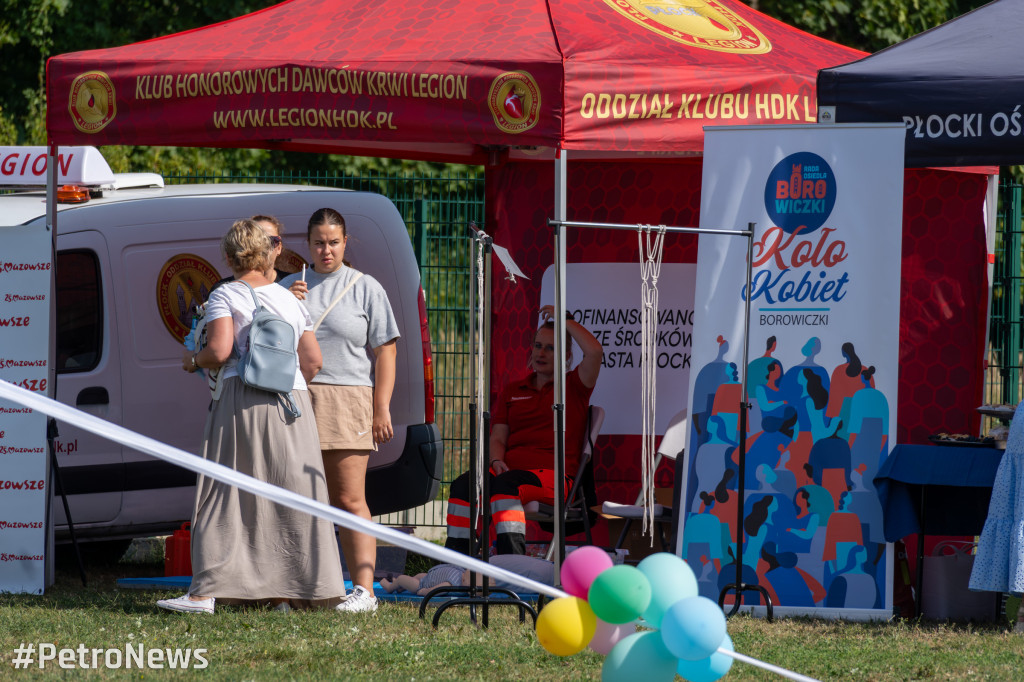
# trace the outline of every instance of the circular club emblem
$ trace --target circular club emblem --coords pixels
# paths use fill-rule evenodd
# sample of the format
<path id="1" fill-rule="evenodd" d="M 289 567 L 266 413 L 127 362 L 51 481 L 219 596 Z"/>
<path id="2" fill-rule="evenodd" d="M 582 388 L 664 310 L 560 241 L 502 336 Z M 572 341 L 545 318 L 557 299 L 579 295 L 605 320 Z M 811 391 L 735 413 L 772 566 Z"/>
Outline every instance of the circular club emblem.
<path id="1" fill-rule="evenodd" d="M 656 3 L 643 2 L 636 0 L 604 0 L 606 4 L 627 18 L 671 40 L 694 47 L 721 52 L 753 54 L 768 53 L 772 48 L 766 36 L 715 0 L 660 0 Z"/>
<path id="2" fill-rule="evenodd" d="M 105 73 L 100 71 L 91 71 L 78 76 L 72 83 L 69 100 L 69 112 L 76 127 L 81 131 L 87 133 L 96 133 L 103 129 L 116 115 L 115 91 L 113 83 Z"/>
<path id="3" fill-rule="evenodd" d="M 820 228 L 830 216 L 836 202 L 837 184 L 833 171 L 824 159 L 812 152 L 799 152 L 783 159 L 775 165 L 768 178 L 765 189 L 765 206 L 770 219 L 785 232 L 791 234 L 798 230 L 802 234 L 809 234 Z"/>
<path id="4" fill-rule="evenodd" d="M 168 260 L 161 269 L 157 281 L 156 294 L 159 314 L 170 334 L 180 343 L 191 329 L 192 318 L 196 307 L 205 302 L 214 284 L 221 279 L 216 269 L 204 259 L 192 254 L 179 254 Z"/>
<path id="5" fill-rule="evenodd" d="M 301 272 L 302 266 L 306 264 L 306 260 L 302 258 L 299 254 L 289 249 L 285 248 L 277 258 L 274 265 L 275 269 L 291 274 Z"/>
<path id="6" fill-rule="evenodd" d="M 488 104 L 497 127 L 503 131 L 512 134 L 518 134 L 530 129 L 537 123 L 541 100 L 540 90 L 536 82 L 530 74 L 524 71 L 502 73 L 494 80 L 489 90 Z"/>

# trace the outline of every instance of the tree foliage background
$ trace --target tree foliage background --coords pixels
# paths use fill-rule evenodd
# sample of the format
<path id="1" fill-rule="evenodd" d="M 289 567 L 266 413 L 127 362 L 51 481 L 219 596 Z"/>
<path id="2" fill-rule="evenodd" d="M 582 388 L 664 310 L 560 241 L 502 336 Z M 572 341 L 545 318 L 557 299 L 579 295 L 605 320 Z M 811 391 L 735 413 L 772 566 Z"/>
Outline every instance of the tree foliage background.
<path id="1" fill-rule="evenodd" d="M 0 0 L 0 70 L 8 87 L 0 91 L 0 144 L 45 145 L 45 60 L 52 55 L 122 45 L 203 26 L 277 4 L 272 0 L 71 0 Z M 750 0 L 747 4 L 777 19 L 838 43 L 873 52 L 928 29 L 984 4 L 986 0 Z M 167 173 L 219 174 L 225 172 L 325 172 L 352 173 L 438 170 L 439 164 L 360 157 L 251 150 L 221 150 L 169 147 L 105 147 L 102 151 L 115 171 L 144 170 Z"/>

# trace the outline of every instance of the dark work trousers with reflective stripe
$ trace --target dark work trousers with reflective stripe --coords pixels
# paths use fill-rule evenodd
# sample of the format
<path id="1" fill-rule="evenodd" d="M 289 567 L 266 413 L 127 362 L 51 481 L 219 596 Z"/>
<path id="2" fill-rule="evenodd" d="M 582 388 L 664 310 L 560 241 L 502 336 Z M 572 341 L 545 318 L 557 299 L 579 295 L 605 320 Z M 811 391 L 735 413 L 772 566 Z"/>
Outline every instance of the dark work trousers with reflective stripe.
<path id="1" fill-rule="evenodd" d="M 554 471 L 547 469 L 535 470 L 511 470 L 496 476 L 489 472 L 491 524 L 495 534 L 497 554 L 525 554 L 526 519 L 523 505 L 531 501 L 536 501 L 551 504 L 554 497 Z M 448 535 L 445 547 L 468 555 L 470 538 L 469 503 L 470 480 L 467 472 L 455 479 L 451 485 L 447 516 Z M 566 477 L 565 491 L 567 496 L 572 483 L 572 478 Z"/>

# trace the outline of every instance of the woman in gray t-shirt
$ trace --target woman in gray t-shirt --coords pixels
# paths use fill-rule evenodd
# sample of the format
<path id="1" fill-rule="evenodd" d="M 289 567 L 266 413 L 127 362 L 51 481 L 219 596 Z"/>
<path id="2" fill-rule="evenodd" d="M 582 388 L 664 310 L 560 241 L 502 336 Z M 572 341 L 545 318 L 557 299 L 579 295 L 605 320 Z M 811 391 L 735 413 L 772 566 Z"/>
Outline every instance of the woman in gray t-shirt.
<path id="1" fill-rule="evenodd" d="M 326 207 L 315 212 L 308 221 L 307 234 L 313 269 L 285 278 L 281 283 L 304 302 L 311 316 L 324 358 L 323 367 L 309 387 L 332 505 L 366 519 L 371 519 L 365 493 L 365 481 L 370 450 L 394 437 L 389 405 L 395 383 L 398 327 L 384 289 L 373 277 L 358 272 L 343 262 L 347 235 L 344 218 L 336 211 Z M 372 611 L 376 609 L 373 582 L 377 540 L 346 528 L 338 528 L 342 549 L 354 589 L 337 608 L 343 611 Z"/>

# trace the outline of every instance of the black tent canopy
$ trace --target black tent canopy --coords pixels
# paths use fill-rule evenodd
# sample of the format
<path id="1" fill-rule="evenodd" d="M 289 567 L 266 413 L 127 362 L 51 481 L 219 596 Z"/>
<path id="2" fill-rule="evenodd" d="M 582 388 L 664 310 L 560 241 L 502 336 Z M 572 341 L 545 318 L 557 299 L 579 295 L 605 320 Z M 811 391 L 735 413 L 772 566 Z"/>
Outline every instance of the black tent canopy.
<path id="1" fill-rule="evenodd" d="M 956 19 L 852 63 L 820 70 L 817 82 L 819 120 L 838 122 L 902 122 L 907 125 L 906 160 L 907 167 L 1005 165 L 1024 163 L 1024 55 L 1019 41 L 1024 33 L 1024 0 L 996 0 Z"/>

